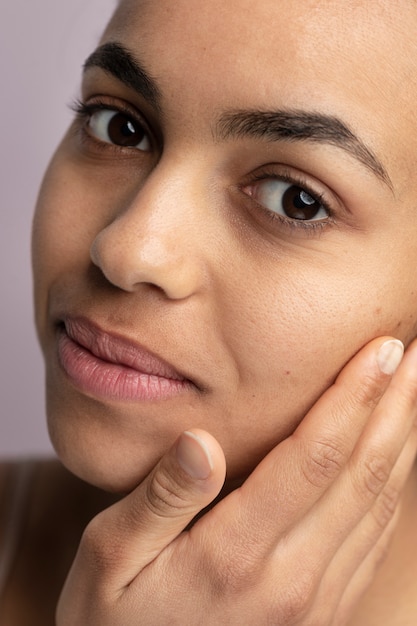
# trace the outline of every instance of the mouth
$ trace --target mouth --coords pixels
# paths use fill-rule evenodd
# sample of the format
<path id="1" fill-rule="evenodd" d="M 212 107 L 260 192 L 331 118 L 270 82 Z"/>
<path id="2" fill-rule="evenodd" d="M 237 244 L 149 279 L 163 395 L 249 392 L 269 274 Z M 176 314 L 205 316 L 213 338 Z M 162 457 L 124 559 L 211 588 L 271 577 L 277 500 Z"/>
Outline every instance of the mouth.
<path id="1" fill-rule="evenodd" d="M 183 375 L 167 362 L 138 344 L 120 336 L 104 331 L 89 320 L 82 318 L 66 318 L 58 324 L 58 356 L 60 364 L 66 375 L 72 383 L 83 392 L 94 397 L 120 401 L 152 401 L 168 399 L 196 387 L 194 383 Z"/>

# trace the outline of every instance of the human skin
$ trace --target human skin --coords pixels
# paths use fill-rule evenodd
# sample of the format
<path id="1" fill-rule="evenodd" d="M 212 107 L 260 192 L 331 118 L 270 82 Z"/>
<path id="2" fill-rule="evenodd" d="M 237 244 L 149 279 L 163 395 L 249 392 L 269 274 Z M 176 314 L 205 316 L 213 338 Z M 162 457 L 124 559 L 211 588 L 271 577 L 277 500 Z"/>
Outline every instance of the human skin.
<path id="1" fill-rule="evenodd" d="M 416 333 L 416 294 L 413 273 L 406 270 L 417 262 L 413 155 L 417 147 L 413 116 L 413 38 L 408 31 L 417 16 L 413 5 L 405 3 L 401 13 L 385 2 L 357 2 L 346 12 L 341 3 L 277 2 L 248 3 L 123 2 L 100 43 L 116 42 L 132 53 L 154 80 L 161 95 L 159 107 L 92 63 L 84 75 L 82 101 L 115 110 L 128 108 L 135 124 L 142 115 L 149 133 L 139 148 L 116 148 L 103 140 L 102 111 L 75 121 L 53 159 L 41 191 L 34 224 L 34 264 L 37 326 L 47 366 L 48 420 L 53 443 L 66 466 L 87 481 L 110 490 L 129 491 L 141 482 L 183 430 L 201 428 L 215 436 L 225 454 L 229 483 L 243 480 L 272 447 L 289 436 L 347 363 L 370 339 L 392 334 L 408 345 Z M 194 382 L 172 396 L 131 401 L 112 398 L 77 385 L 58 358 L 57 328 L 79 316 L 93 321 L 99 328 L 146 347 Z M 220 117 L 242 111 L 318 113 L 340 119 L 359 139 L 354 145 L 347 133 L 326 140 L 309 137 L 273 140 L 268 136 L 215 136 Z M 269 211 L 282 209 L 280 192 L 295 185 L 329 206 L 329 216 L 321 206 L 317 222 L 271 218 Z M 221 453 L 212 440 L 205 441 L 217 463 L 215 481 L 199 504 L 208 504 L 221 485 Z M 351 425 L 347 393 L 340 418 L 345 434 Z M 411 445 L 396 481 L 403 484 L 414 450 Z M 278 190 L 273 206 L 266 189 Z M 354 364 L 367 381 L 366 367 Z M 252 491 L 261 484 L 251 477 Z"/>
<path id="2" fill-rule="evenodd" d="M 414 273 L 405 270 L 417 262 L 415 203 L 416 172 L 412 165 L 416 149 L 411 82 L 414 44 L 406 32 L 416 15 L 410 3 L 399 13 L 387 2 L 354 3 L 347 17 L 341 3 L 277 2 L 245 3 L 179 3 L 123 2 L 100 43 L 115 41 L 130 50 L 156 81 L 161 97 L 159 111 L 127 85 L 95 66 L 85 72 L 81 98 L 88 103 L 104 100 L 110 109 L 127 104 L 135 121 L 139 113 L 145 118 L 152 145 L 151 149 L 122 148 L 81 138 L 86 122 L 75 121 L 53 159 L 42 188 L 34 222 L 34 266 L 37 326 L 46 361 L 49 426 L 53 442 L 65 464 L 84 479 L 109 489 L 127 491 L 145 476 L 182 430 L 194 427 L 208 429 L 225 450 L 229 479 L 244 477 L 276 443 L 287 437 L 349 359 L 371 338 L 390 333 L 408 343 L 416 332 L 417 293 Z M 85 316 L 103 329 L 141 344 L 198 383 L 169 399 L 138 402 L 115 401 L 79 391 L 59 365 L 56 346 L 56 324 L 66 316 Z M 253 138 L 213 139 L 213 129 L 222 114 L 243 110 L 279 110 L 326 114 L 340 118 L 381 161 L 390 179 L 390 185 L 349 151 L 326 141 Z M 261 207 L 267 182 L 278 186 L 283 175 L 306 182 L 307 189 L 330 204 L 331 216 L 315 223 L 275 220 Z M 280 195 L 269 208 L 280 210 Z M 389 48 L 390 64 L 383 62 Z"/>

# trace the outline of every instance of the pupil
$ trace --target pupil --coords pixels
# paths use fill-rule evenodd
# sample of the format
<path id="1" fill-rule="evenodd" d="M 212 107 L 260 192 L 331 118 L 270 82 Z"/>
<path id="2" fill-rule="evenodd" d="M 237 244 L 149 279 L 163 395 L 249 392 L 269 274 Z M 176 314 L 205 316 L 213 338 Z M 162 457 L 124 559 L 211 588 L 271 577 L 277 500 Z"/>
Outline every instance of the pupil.
<path id="1" fill-rule="evenodd" d="M 290 186 L 283 196 L 283 208 L 288 217 L 293 218 L 291 219 L 305 220 L 313 219 L 317 214 L 321 207 L 320 203 L 304 190 L 295 186 Z"/>
<path id="2" fill-rule="evenodd" d="M 121 113 L 118 113 L 112 117 L 109 124 L 108 131 L 109 136 L 112 142 L 117 145 L 131 147 L 138 145 L 143 140 L 145 133 L 143 129 L 138 125 L 137 127 L 131 120 Z"/>

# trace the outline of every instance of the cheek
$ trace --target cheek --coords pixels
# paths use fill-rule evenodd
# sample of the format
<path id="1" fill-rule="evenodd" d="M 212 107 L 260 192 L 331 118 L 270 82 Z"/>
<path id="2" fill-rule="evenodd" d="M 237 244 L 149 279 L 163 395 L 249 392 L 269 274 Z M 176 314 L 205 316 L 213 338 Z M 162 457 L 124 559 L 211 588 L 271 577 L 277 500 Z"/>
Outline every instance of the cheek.
<path id="1" fill-rule="evenodd" d="M 35 270 L 39 266 L 50 271 L 53 267 L 58 268 L 70 259 L 75 260 L 82 254 L 87 256 L 95 230 L 95 212 L 90 209 L 93 205 L 89 202 L 88 195 L 76 177 L 72 178 L 65 169 L 57 167 L 53 163 L 46 174 L 40 191 L 35 214 L 33 228 L 33 253 Z"/>
<path id="2" fill-rule="evenodd" d="M 32 235 L 32 258 L 34 278 L 36 312 L 39 317 L 47 303 L 47 293 L 51 286 L 65 274 L 83 275 L 90 264 L 90 249 L 96 235 L 107 218 L 109 210 L 104 201 L 100 201 L 100 186 L 91 180 L 87 168 L 78 169 L 70 165 L 64 151 L 65 143 L 54 156 L 46 173 L 40 190 L 34 217 Z M 100 212 L 95 208 L 100 206 Z"/>
<path id="3" fill-rule="evenodd" d="M 263 423 L 264 444 L 278 440 L 291 432 L 318 398 L 331 383 L 349 359 L 369 341 L 377 336 L 393 335 L 408 343 L 415 331 L 417 299 L 410 284 L 396 285 L 394 268 L 378 282 L 371 277 L 379 275 L 368 266 L 365 270 L 353 272 L 335 263 L 326 271 L 321 271 L 319 280 L 313 271 L 299 267 L 296 272 L 286 273 L 285 269 L 277 273 L 276 280 L 264 282 L 263 288 L 245 294 L 246 306 L 223 317 L 231 335 L 231 348 L 239 365 L 239 381 L 244 404 L 258 416 L 257 423 Z M 232 334 L 232 328 L 238 328 L 240 332 Z"/>

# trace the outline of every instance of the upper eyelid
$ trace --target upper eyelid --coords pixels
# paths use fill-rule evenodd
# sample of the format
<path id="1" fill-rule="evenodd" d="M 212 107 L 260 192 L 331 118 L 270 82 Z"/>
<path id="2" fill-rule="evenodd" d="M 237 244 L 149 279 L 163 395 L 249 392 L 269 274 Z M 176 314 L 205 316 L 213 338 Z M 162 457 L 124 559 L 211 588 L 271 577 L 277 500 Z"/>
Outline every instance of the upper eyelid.
<path id="1" fill-rule="evenodd" d="M 141 123 L 149 130 L 149 123 L 140 111 L 132 105 L 120 100 L 116 102 L 111 102 L 105 101 L 103 96 L 96 95 L 85 100 L 81 99 L 77 100 L 73 103 L 72 107 L 75 112 L 80 114 L 87 113 L 91 114 L 96 111 L 103 110 L 110 110 L 123 113 L 131 116 Z"/>
<path id="2" fill-rule="evenodd" d="M 335 226 L 336 220 L 334 213 L 331 208 L 326 207 L 323 203 L 323 207 L 328 213 L 327 217 L 319 220 L 311 220 L 306 221 L 293 219 L 289 217 L 285 217 L 273 211 L 264 205 L 255 198 L 250 198 L 259 208 L 263 214 L 267 217 L 269 221 L 277 224 L 279 229 L 283 228 L 287 231 L 298 232 L 300 235 L 313 237 L 317 233 L 321 232 L 324 230 Z M 274 177 L 264 177 L 255 182 L 274 178 L 279 181 L 279 177 L 275 175 Z M 291 185 L 291 181 L 285 181 L 290 185 Z M 298 186 L 302 187 L 293 182 L 292 184 Z M 241 191 L 245 193 L 242 188 Z"/>
<path id="3" fill-rule="evenodd" d="M 263 180 L 268 180 L 273 179 L 296 186 L 304 190 L 316 200 L 321 203 L 331 216 L 336 212 L 337 208 L 341 203 L 338 197 L 333 193 L 324 188 L 319 191 L 316 185 L 311 183 L 306 176 L 301 173 L 291 172 L 288 167 L 281 164 L 282 171 L 280 172 L 270 170 L 271 165 L 260 168 L 260 171 L 254 173 L 252 180 L 242 186 L 246 187 L 260 182 Z M 331 193 L 332 199 L 328 198 Z"/>
<path id="4" fill-rule="evenodd" d="M 159 136 L 150 125 L 148 121 L 138 109 L 138 108 L 125 101 L 118 99 L 115 102 L 114 99 L 107 96 L 99 95 L 93 95 L 86 99 L 77 99 L 72 103 L 71 108 L 81 118 L 91 117 L 95 112 L 102 111 L 112 111 L 121 113 L 131 117 L 142 125 L 147 134 L 153 149 L 158 149 L 160 144 Z"/>
<path id="5" fill-rule="evenodd" d="M 163 120 L 163 116 L 159 109 L 154 109 L 145 98 L 138 92 L 124 89 L 120 89 L 119 81 L 113 81 L 109 84 L 97 81 L 93 74 L 92 77 L 84 75 L 81 84 L 79 100 L 88 103 L 92 100 L 97 99 L 101 99 L 106 102 L 120 103 L 125 106 L 136 115 L 138 115 L 140 120 L 144 120 L 147 125 L 160 141 L 162 137 L 161 131 Z"/>
<path id="6" fill-rule="evenodd" d="M 314 237 L 330 229 L 337 227 L 338 223 L 338 217 L 331 207 L 321 204 L 327 213 L 327 216 L 321 219 L 313 220 L 296 220 L 298 219 L 283 216 L 264 205 L 255 198 L 251 200 L 256 204 L 269 222 L 277 225 L 278 232 L 282 232 L 282 228 L 286 233 L 296 233 L 300 236 L 305 237 Z M 301 188 L 306 188 L 296 183 L 291 183 Z M 287 181 L 289 186 L 292 181 Z M 263 179 L 268 181 L 268 177 Z M 279 179 L 276 175 L 274 178 Z M 309 193 L 308 189 L 305 190 Z"/>
<path id="7" fill-rule="evenodd" d="M 329 193 L 324 189 L 319 191 L 316 185 L 309 182 L 308 177 L 300 172 L 295 174 L 289 166 L 282 163 L 269 163 L 259 168 L 250 176 L 250 180 L 238 186 L 243 190 L 243 188 L 265 179 L 276 179 L 299 187 L 304 190 L 322 204 L 331 217 L 335 212 L 334 205 L 342 203 L 336 194 L 336 201 L 328 200 Z M 151 144 L 160 144 L 153 129 L 150 126 L 147 120 L 137 107 L 119 98 L 115 100 L 114 97 L 97 94 L 84 99 L 75 100 L 71 108 L 80 114 L 87 113 L 91 114 L 95 111 L 104 110 L 110 110 L 127 114 L 131 116 L 144 126 L 145 130 L 148 134 Z M 273 167 L 280 168 L 281 172 L 270 169 Z M 332 197 L 335 196 L 332 192 Z"/>

